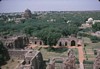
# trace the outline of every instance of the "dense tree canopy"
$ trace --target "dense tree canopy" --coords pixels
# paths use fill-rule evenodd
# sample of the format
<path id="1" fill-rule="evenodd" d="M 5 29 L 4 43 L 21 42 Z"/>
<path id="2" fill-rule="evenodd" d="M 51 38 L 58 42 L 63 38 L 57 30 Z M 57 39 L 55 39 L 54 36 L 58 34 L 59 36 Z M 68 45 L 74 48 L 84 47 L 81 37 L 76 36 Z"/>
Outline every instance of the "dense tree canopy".
<path id="1" fill-rule="evenodd" d="M 61 32 L 60 34 L 58 29 L 58 31 L 52 28 L 48 28 L 50 29 L 45 29 L 40 31 L 40 32 L 35 35 L 38 35 L 36 36 L 40 38 L 45 42 L 43 43 L 47 44 L 51 46 L 56 44 L 58 40 L 61 36 Z"/>
<path id="2" fill-rule="evenodd" d="M 11 35 L 15 33 L 22 33 L 32 36 L 36 36 L 42 39 L 43 39 L 44 43 L 46 44 L 48 43 L 50 45 L 55 45 L 55 41 L 56 43 L 58 39 L 62 36 L 67 36 L 73 34 L 77 34 L 78 30 L 79 31 L 78 27 L 81 26 L 82 23 L 85 23 L 86 19 L 91 17 L 96 20 L 99 20 L 100 16 L 99 17 L 100 13 L 100 12 L 80 12 L 76 11 L 78 12 L 54 12 L 43 14 L 45 13 L 40 14 L 34 13 L 36 14 L 32 14 L 32 18 L 30 19 L 28 19 L 21 23 L 17 24 L 14 22 L 13 21 L 5 23 L 5 22 L 7 19 L 7 17 L 3 16 L 5 15 L 0 16 L 0 18 L 2 18 L 5 20 L 0 20 L 0 33 L 2 33 L 4 35 L 10 34 Z M 97 31 L 98 30 L 100 30 L 100 23 L 95 23 L 97 24 L 93 25 L 93 29 Z M 10 16 L 8 17 L 12 18 L 15 16 Z M 18 14 L 16 17 L 20 17 Z M 87 31 L 87 30 L 88 29 L 84 30 Z M 88 30 L 90 30 L 89 28 Z"/>

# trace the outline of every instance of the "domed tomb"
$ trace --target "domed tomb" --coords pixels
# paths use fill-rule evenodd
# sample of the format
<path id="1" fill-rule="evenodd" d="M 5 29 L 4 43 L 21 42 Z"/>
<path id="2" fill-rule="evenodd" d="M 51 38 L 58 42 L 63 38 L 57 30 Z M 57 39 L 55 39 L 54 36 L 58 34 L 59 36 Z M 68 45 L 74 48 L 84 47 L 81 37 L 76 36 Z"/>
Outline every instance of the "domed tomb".
<path id="1" fill-rule="evenodd" d="M 30 10 L 28 9 L 26 9 L 24 13 L 24 17 L 27 18 L 27 19 L 32 17 L 32 14 Z"/>

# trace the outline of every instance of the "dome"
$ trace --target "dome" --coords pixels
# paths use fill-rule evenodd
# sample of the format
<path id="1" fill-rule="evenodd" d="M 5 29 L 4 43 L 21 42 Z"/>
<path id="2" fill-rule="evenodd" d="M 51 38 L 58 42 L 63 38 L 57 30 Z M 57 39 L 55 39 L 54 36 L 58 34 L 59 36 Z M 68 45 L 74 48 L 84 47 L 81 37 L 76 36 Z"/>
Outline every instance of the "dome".
<path id="1" fill-rule="evenodd" d="M 29 13 L 32 12 L 28 9 L 27 9 L 24 11 Z"/>
<path id="2" fill-rule="evenodd" d="M 27 18 L 31 18 L 32 14 L 30 10 L 28 9 L 26 9 L 24 13 L 23 17 Z"/>
<path id="3" fill-rule="evenodd" d="M 93 18 L 88 18 L 88 22 L 92 22 L 93 20 Z"/>

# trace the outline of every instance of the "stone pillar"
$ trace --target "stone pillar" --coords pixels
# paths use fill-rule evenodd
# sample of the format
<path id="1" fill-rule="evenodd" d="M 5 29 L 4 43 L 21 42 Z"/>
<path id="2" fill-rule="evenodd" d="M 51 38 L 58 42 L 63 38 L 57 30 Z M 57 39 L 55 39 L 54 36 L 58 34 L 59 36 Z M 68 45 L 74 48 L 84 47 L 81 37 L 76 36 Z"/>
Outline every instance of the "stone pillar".
<path id="1" fill-rule="evenodd" d="M 49 64 L 49 69 L 55 69 L 55 64 Z"/>

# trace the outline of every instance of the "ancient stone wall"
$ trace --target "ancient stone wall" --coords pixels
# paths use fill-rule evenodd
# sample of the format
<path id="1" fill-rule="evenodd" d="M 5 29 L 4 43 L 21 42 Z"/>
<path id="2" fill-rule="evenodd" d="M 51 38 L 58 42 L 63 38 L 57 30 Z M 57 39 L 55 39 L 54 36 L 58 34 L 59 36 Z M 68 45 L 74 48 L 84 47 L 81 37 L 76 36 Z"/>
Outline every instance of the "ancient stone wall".
<path id="1" fill-rule="evenodd" d="M 3 42 L 4 46 L 8 49 L 21 49 L 28 45 L 29 44 L 29 40 L 28 37 L 24 36 L 19 36 L 13 37 L 15 36 L 9 36 L 11 37 L 4 38 L 2 37 L 1 41 Z"/>
<path id="2" fill-rule="evenodd" d="M 43 45 L 44 44 L 42 40 L 36 37 L 30 37 L 29 41 L 34 44 L 37 45 Z"/>
<path id="3" fill-rule="evenodd" d="M 83 41 L 82 40 L 75 37 L 67 37 L 69 38 L 62 37 L 64 38 L 60 38 L 57 43 L 57 46 L 79 46 L 80 44 L 80 47 L 83 43 Z"/>
<path id="4" fill-rule="evenodd" d="M 62 62 L 64 63 L 64 69 L 76 69 L 75 63 L 76 57 L 75 59 L 75 55 L 73 51 L 73 50 L 70 49 L 68 52 L 68 58 L 64 60 L 66 61 Z"/>
<path id="5" fill-rule="evenodd" d="M 20 60 L 23 60 L 19 63 L 18 67 L 17 65 L 15 69 L 24 69 L 22 68 L 29 69 L 44 69 L 43 66 L 43 59 L 42 55 L 39 51 L 33 50 L 22 50 L 24 51 L 20 50 L 13 50 L 15 51 L 11 50 L 13 51 L 10 50 L 9 52 L 12 58 L 13 57 L 18 57 L 18 59 L 21 55 L 22 56 Z M 13 55 L 14 54 L 16 55 Z"/>
<path id="6" fill-rule="evenodd" d="M 25 53 L 28 51 L 26 50 L 8 50 L 10 57 L 13 58 L 17 57 L 19 60 L 22 59 L 26 58 L 25 57 Z"/>

